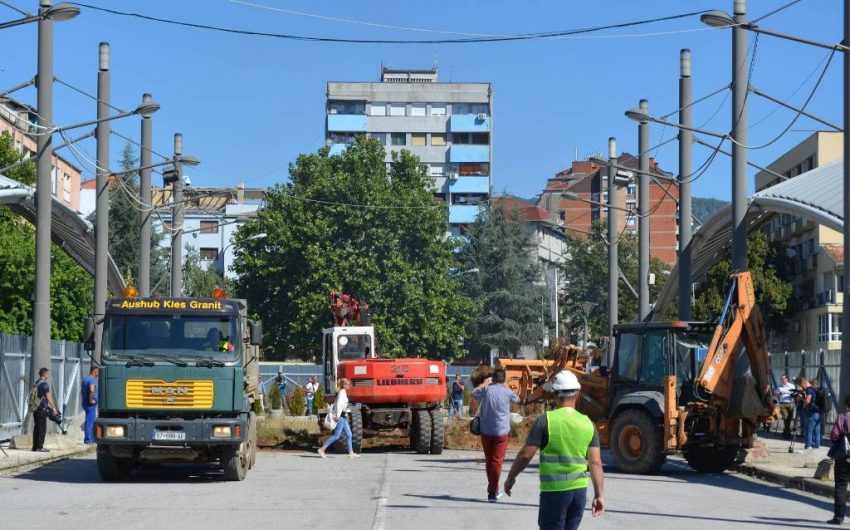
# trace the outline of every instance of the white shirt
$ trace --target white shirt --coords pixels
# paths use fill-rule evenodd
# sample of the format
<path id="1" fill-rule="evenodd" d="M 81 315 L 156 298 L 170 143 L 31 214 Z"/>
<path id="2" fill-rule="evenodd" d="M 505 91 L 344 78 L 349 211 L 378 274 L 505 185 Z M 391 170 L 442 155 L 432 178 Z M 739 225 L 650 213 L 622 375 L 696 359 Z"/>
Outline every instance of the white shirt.
<path id="1" fill-rule="evenodd" d="M 777 391 L 780 403 L 791 403 L 793 400 L 791 396 L 791 392 L 795 389 L 795 386 L 789 382 L 789 383 L 779 385 Z"/>
<path id="2" fill-rule="evenodd" d="M 335 400 L 334 405 L 334 418 L 341 418 L 344 414 L 349 404 L 349 400 L 345 389 L 341 389 L 338 393 Z"/>
<path id="3" fill-rule="evenodd" d="M 318 383 L 308 382 L 305 386 L 306 393 L 307 397 L 311 397 L 314 395 L 318 388 Z"/>

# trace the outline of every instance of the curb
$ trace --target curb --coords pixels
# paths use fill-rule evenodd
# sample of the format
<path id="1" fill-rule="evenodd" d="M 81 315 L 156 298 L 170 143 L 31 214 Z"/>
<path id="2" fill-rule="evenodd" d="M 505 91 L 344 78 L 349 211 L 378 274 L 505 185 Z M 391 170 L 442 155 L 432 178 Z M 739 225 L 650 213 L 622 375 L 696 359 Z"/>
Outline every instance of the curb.
<path id="1" fill-rule="evenodd" d="M 18 454 L 0 458 L 0 476 L 7 476 L 37 468 L 41 466 L 80 455 L 90 454 L 95 452 L 96 446 L 92 445 L 62 450 L 56 450 L 49 453 L 41 453 L 46 456 L 39 458 L 22 458 L 23 455 Z M 32 453 L 27 451 L 19 451 L 31 457 Z"/>
<path id="2" fill-rule="evenodd" d="M 733 469 L 742 474 L 765 481 L 781 485 L 787 488 L 791 488 L 806 492 L 812 493 L 822 496 L 832 498 L 834 494 L 834 486 L 827 482 L 824 482 L 811 478 L 799 476 L 791 476 L 773 471 L 762 469 L 757 466 L 749 464 L 740 464 Z"/>

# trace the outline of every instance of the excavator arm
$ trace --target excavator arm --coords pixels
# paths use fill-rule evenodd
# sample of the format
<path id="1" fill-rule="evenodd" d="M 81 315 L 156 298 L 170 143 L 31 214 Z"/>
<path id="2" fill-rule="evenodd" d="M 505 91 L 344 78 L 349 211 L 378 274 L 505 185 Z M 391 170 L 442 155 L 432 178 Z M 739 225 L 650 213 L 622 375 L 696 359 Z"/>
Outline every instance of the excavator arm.
<path id="1" fill-rule="evenodd" d="M 737 416 L 770 416 L 774 408 L 771 389 L 770 365 L 762 315 L 756 303 L 752 277 L 748 271 L 731 274 L 732 285 L 727 297 L 719 323 L 716 328 L 705 359 L 701 367 L 697 382 L 699 396 L 707 395 L 724 403 L 727 410 Z M 739 363 L 741 347 L 745 349 L 750 370 L 742 373 Z"/>

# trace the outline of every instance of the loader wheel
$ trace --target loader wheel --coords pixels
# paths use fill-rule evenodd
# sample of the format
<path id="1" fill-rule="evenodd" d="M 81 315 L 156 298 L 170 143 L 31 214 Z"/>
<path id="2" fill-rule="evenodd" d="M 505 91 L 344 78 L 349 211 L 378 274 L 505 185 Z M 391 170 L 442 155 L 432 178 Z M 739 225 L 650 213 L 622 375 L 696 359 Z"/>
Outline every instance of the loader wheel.
<path id="1" fill-rule="evenodd" d="M 445 435 L 445 413 L 443 409 L 437 408 L 430 411 L 432 429 L 430 443 L 430 453 L 436 455 L 442 454 Z"/>
<path id="2" fill-rule="evenodd" d="M 431 418 L 428 410 L 421 409 L 413 411 L 413 416 L 411 430 L 411 448 L 419 454 L 428 454 L 430 450 L 432 431 Z"/>
<path id="3" fill-rule="evenodd" d="M 739 453 L 738 447 L 729 447 L 719 448 L 708 446 L 699 447 L 685 448 L 683 451 L 683 456 L 691 467 L 696 471 L 702 473 L 722 473 L 731 467 L 735 462 Z"/>
<path id="4" fill-rule="evenodd" d="M 661 426 L 645 412 L 640 410 L 626 410 L 615 418 L 612 433 L 610 445 L 617 467 L 626 473 L 639 474 L 652 474 L 657 473 L 665 462 L 666 458 L 662 451 L 662 435 Z"/>

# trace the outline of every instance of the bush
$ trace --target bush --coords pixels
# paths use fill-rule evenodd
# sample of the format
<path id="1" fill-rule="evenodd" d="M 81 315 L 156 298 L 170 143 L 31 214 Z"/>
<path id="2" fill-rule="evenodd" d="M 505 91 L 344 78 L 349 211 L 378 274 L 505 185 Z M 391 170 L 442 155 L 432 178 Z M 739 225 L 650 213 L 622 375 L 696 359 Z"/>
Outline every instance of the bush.
<path id="1" fill-rule="evenodd" d="M 264 412 L 262 408 L 261 403 L 259 397 L 253 402 L 252 407 L 253 412 L 257 415 L 262 415 Z"/>
<path id="2" fill-rule="evenodd" d="M 323 383 L 319 382 L 317 390 L 314 395 L 314 400 L 313 405 L 314 413 L 317 414 L 319 409 L 325 408 L 325 397 L 323 387 Z"/>
<path id="3" fill-rule="evenodd" d="M 270 404 L 272 409 L 278 410 L 282 408 L 282 401 L 280 392 L 279 388 L 276 384 L 272 383 L 271 388 L 269 394 L 269 398 Z"/>
<path id="4" fill-rule="evenodd" d="M 297 386 L 288 393 L 289 414 L 293 416 L 301 416 L 305 415 L 306 407 L 306 403 L 305 392 L 303 388 L 299 386 Z"/>

